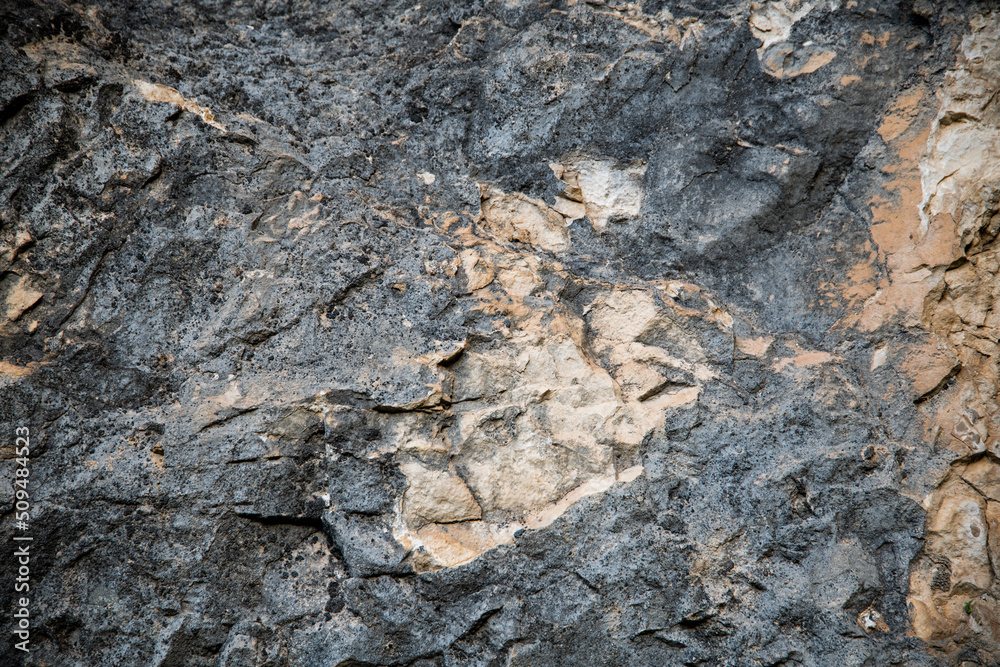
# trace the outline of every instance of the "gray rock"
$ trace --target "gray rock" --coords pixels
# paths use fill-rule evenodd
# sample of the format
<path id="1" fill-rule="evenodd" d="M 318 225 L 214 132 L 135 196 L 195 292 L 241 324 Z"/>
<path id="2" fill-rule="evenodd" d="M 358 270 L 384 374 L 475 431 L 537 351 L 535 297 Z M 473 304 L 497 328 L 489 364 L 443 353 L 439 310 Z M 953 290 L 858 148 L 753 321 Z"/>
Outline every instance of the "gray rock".
<path id="1" fill-rule="evenodd" d="M 874 665 L 995 664 L 1000 641 L 1000 475 L 996 283 L 1000 193 L 998 104 L 1000 14 L 977 2 L 661 1 L 196 3 L 35 0 L 0 6 L 0 426 L 0 473 L 16 480 L 15 427 L 30 427 L 31 652 L 5 651 L 0 664 L 205 666 L 492 665 Z M 16 487 L 3 483 L 2 540 L 14 545 Z M 421 490 L 462 512 L 429 511 Z M 8 577 L 0 606 L 13 610 L 16 597 Z"/>

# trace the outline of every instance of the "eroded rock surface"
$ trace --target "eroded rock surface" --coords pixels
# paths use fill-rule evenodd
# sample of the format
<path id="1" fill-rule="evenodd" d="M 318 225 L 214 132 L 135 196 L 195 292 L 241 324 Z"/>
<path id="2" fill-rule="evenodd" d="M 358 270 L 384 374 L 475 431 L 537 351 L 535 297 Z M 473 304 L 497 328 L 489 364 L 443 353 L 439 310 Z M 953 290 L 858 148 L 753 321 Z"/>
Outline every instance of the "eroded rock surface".
<path id="1" fill-rule="evenodd" d="M 0 6 L 0 394 L 4 435 L 0 474 L 14 479 L 14 427 L 31 427 L 32 652 L 4 651 L 2 664 L 207 666 L 494 665 L 995 665 L 1000 647 L 1000 421 L 997 314 L 1000 217 L 1000 15 L 990 3 L 856 0 L 359 2 L 95 3 L 30 0 Z M 12 486 L 0 483 L 5 544 L 15 533 Z M 2 608 L 13 609 L 11 581 L 0 587 Z"/>

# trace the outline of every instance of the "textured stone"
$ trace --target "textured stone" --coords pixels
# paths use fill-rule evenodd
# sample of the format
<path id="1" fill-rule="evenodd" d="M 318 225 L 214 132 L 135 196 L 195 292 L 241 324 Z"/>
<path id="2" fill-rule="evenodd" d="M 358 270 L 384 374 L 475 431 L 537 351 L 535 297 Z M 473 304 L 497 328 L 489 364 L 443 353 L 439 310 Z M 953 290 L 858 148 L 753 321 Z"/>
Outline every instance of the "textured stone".
<path id="1" fill-rule="evenodd" d="M 437 471 L 428 469 L 418 463 L 402 464 L 400 468 L 406 477 L 409 486 L 403 498 L 404 514 L 409 520 L 418 519 L 438 523 L 450 523 L 481 518 L 482 513 L 478 505 L 467 487 L 457 475 L 449 471 Z"/>
<path id="2" fill-rule="evenodd" d="M 13 429 L 31 427 L 32 653 L 6 652 L 10 664 L 304 667 L 363 665 L 992 665 L 1000 648 L 998 519 L 1000 179 L 997 169 L 1000 16 L 989 2 L 860 0 L 354 2 L 215 3 L 31 0 L 0 5 L 0 423 L 0 474 L 11 481 L 18 466 Z M 4 541 L 19 533 L 9 512 L 0 524 Z M 3 482 L 0 501 L 12 508 L 16 486 Z M 3 586 L 0 607 L 14 609 L 12 586 Z"/>

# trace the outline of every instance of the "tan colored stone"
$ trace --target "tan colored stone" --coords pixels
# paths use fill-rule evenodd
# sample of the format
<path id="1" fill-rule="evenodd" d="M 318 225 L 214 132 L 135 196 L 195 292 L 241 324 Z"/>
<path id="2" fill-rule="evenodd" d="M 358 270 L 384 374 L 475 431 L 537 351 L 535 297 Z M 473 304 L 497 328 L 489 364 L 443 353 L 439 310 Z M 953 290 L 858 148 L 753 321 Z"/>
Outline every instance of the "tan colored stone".
<path id="1" fill-rule="evenodd" d="M 914 399 L 925 396 L 937 388 L 949 377 L 955 374 L 959 367 L 959 361 L 948 345 L 941 343 L 931 343 L 917 349 L 913 349 L 906 357 L 900 367 L 903 372 L 912 382 Z"/>
<path id="2" fill-rule="evenodd" d="M 857 620 L 858 624 L 868 633 L 876 630 L 882 632 L 888 632 L 890 628 L 880 613 L 871 606 L 858 615 Z"/>
<path id="3" fill-rule="evenodd" d="M 790 78 L 814 72 L 831 62 L 837 55 L 835 51 L 811 47 L 806 47 L 797 49 L 776 47 L 767 51 L 761 62 L 763 69 L 773 76 L 780 79 Z M 793 61 L 799 61 L 798 65 L 789 64 Z"/>
<path id="4" fill-rule="evenodd" d="M 773 341 L 773 337 L 767 337 L 745 338 L 735 337 L 735 344 L 736 348 L 745 354 L 757 357 L 762 357 L 766 356 Z"/>
<path id="5" fill-rule="evenodd" d="M 22 275 L 9 291 L 6 300 L 6 304 L 7 308 L 6 313 L 8 320 L 15 321 L 27 310 L 33 306 L 44 296 L 43 292 L 39 291 L 32 287 L 30 277 Z"/>
<path id="6" fill-rule="evenodd" d="M 632 290 L 620 289 L 610 291 L 594 300 L 588 320 L 591 327 L 599 337 L 612 341 L 633 341 L 655 326 L 662 328 L 672 328 L 672 323 L 657 306 L 651 293 L 645 290 Z"/>
<path id="7" fill-rule="evenodd" d="M 510 537 L 496 531 L 482 521 L 444 525 L 430 524 L 419 529 L 414 536 L 431 555 L 431 563 L 434 568 L 453 567 L 470 561 L 482 553 L 500 544 L 510 541 Z"/>
<path id="8" fill-rule="evenodd" d="M 515 378 L 515 384 L 507 389 L 504 403 L 462 412 L 459 423 L 463 441 L 455 459 L 486 509 L 522 512 L 553 502 L 590 475 L 606 473 L 613 460 L 612 447 L 598 443 L 597 435 L 607 430 L 607 422 L 621 406 L 613 382 L 607 372 L 587 361 L 567 335 L 526 346 L 527 362 L 520 373 L 500 372 L 498 376 Z M 522 411 L 512 423 L 489 427 L 488 422 L 499 419 L 497 410 L 506 404 Z M 492 365 L 520 365 L 519 356 L 492 355 Z M 501 439 L 492 434 L 502 431 Z"/>
<path id="9" fill-rule="evenodd" d="M 444 364 L 442 357 L 399 352 L 400 363 L 423 363 L 441 375 L 441 402 L 383 416 L 402 471 L 409 483 L 394 529 L 397 540 L 411 551 L 417 568 L 448 567 L 465 562 L 511 537 L 516 528 L 548 525 L 581 498 L 642 474 L 639 465 L 619 474 L 615 464 L 636 460 L 641 442 L 663 422 L 666 411 L 698 400 L 702 383 L 713 376 L 702 349 L 683 321 L 695 316 L 728 330 L 733 320 L 706 298 L 707 312 L 681 309 L 670 300 L 691 285 L 600 286 L 582 315 L 563 307 L 547 285 L 563 270 L 558 264 L 473 237 L 458 258 L 470 279 L 483 264 L 495 273 L 489 288 L 477 291 L 478 307 L 495 316 L 496 336 L 488 345 L 468 344 Z M 674 387 L 667 381 L 666 368 L 678 370 L 692 386 Z M 563 178 L 579 178 L 564 169 Z"/>
<path id="10" fill-rule="evenodd" d="M 790 40 L 793 26 L 810 12 L 821 8 L 836 9 L 835 3 L 827 3 L 820 0 L 763 0 L 752 2 L 748 24 L 752 34 L 762 42 L 755 52 L 764 70 L 776 78 L 788 78 L 812 73 L 831 62 L 837 55 L 835 51 L 817 46 L 808 41 L 802 44 L 793 44 Z M 858 77 L 841 77 L 841 85 L 845 85 Z"/>
<path id="11" fill-rule="evenodd" d="M 1000 121 L 989 108 L 1000 85 L 1000 12 L 970 16 L 968 33 L 962 40 L 957 60 L 936 94 L 937 111 L 932 120 L 909 124 L 907 119 L 883 123 L 883 138 L 900 154 L 898 204 L 880 202 L 871 209 L 882 227 L 872 230 L 889 272 L 888 281 L 865 307 L 869 329 L 896 317 L 909 326 L 921 326 L 935 334 L 926 345 L 904 350 L 900 370 L 913 381 L 915 398 L 935 396 L 923 403 L 929 438 L 952 449 L 957 456 L 979 457 L 966 465 L 955 465 L 924 505 L 929 511 L 924 555 L 912 568 L 908 601 L 913 609 L 913 631 L 924 640 L 960 642 L 973 635 L 987 646 L 1000 636 L 996 601 L 988 593 L 998 585 L 993 574 L 1000 571 L 1000 467 L 994 457 L 997 446 L 997 329 L 999 325 L 996 272 L 1000 266 L 995 250 L 987 245 L 1000 228 L 993 210 L 994 199 L 985 193 L 1000 184 L 1000 167 L 994 157 L 1000 150 Z M 910 118 L 923 117 L 925 105 L 918 104 Z M 916 132 L 914 125 L 925 124 L 926 132 Z M 919 174 L 919 191 L 911 182 Z"/>
<path id="12" fill-rule="evenodd" d="M 643 198 L 642 180 L 646 170 L 645 163 L 638 161 L 622 166 L 610 159 L 571 154 L 563 159 L 559 165 L 552 165 L 557 176 L 567 184 L 567 188 L 555 206 L 571 221 L 587 215 L 596 231 L 603 232 L 611 219 L 618 217 L 636 217 L 641 209 Z"/>
<path id="13" fill-rule="evenodd" d="M 403 463 L 400 467 L 406 477 L 408 486 L 403 499 L 403 513 L 408 519 L 419 518 L 429 522 L 448 523 L 478 519 L 482 516 L 480 507 L 464 482 L 453 472 L 428 469 L 419 463 Z"/>
<path id="14" fill-rule="evenodd" d="M 990 561 L 992 565 L 994 574 L 1000 572 L 1000 501 L 992 500 L 988 500 L 986 506 L 985 518 L 988 530 L 988 537 L 987 544 Z"/>
<path id="15" fill-rule="evenodd" d="M 912 621 L 914 633 L 925 641 L 932 641 L 944 639 L 957 633 L 962 624 L 961 621 L 950 619 L 933 605 L 928 603 L 921 599 L 911 599 L 909 601 L 912 608 Z"/>
<path id="16" fill-rule="evenodd" d="M 629 361 L 621 366 L 616 374 L 620 379 L 621 388 L 625 397 L 630 400 L 637 401 L 645 401 L 655 396 L 665 389 L 668 384 L 667 378 L 648 365 L 633 361 Z"/>
<path id="17" fill-rule="evenodd" d="M 587 208 L 584 203 L 571 199 L 565 196 L 559 196 L 555 198 L 554 209 L 556 210 L 568 220 L 573 221 L 583 218 L 587 215 Z"/>
<path id="18" fill-rule="evenodd" d="M 1000 501 L 1000 465 L 990 458 L 983 457 L 965 466 L 961 473 L 961 477 L 987 498 L 996 501 Z"/>
<path id="19" fill-rule="evenodd" d="M 959 636 L 968 626 L 970 619 L 966 604 L 991 589 L 992 582 L 991 555 L 989 551 L 992 527 L 998 519 L 982 497 L 953 473 L 925 502 L 928 513 L 928 527 L 924 551 L 911 567 L 909 601 L 912 611 L 912 621 L 915 634 L 926 641 L 937 641 Z"/>
<path id="20" fill-rule="evenodd" d="M 785 42 L 789 39 L 792 26 L 808 14 L 818 3 L 814 0 L 755 0 L 751 4 L 749 23 L 752 34 L 763 42 L 757 50 L 758 57 L 763 57 L 764 52 L 772 46 Z"/>
<path id="21" fill-rule="evenodd" d="M 800 351 L 793 357 L 781 358 L 775 362 L 775 371 L 781 371 L 790 366 L 801 368 L 809 367 L 829 363 L 840 359 L 828 352 L 813 350 L 806 351 Z"/>
<path id="22" fill-rule="evenodd" d="M 1000 129 L 997 125 L 969 120 L 980 117 L 992 91 L 1000 84 L 1000 67 L 988 72 L 984 80 L 972 72 L 985 73 L 970 62 L 969 69 L 955 69 L 949 76 L 945 89 L 945 98 L 937 122 L 928 140 L 929 152 L 920 162 L 924 195 L 921 212 L 926 227 L 935 216 L 944 214 L 959 215 L 955 220 L 960 238 L 970 235 L 973 229 L 983 226 L 985 214 L 989 211 L 987 202 L 970 196 L 983 183 L 996 183 L 1000 178 L 1000 168 L 993 156 L 1000 154 Z M 995 42 L 1000 38 L 1000 31 L 994 25 L 989 32 L 989 38 Z M 963 50 L 969 46 L 969 38 L 963 41 Z M 980 43 L 978 48 L 987 48 L 984 43 Z M 999 54 L 991 53 L 990 57 L 997 58 Z"/>
<path id="23" fill-rule="evenodd" d="M 946 556 L 951 561 L 951 594 L 977 595 L 989 589 L 991 582 L 990 564 L 987 549 L 988 532 L 985 517 L 985 501 L 972 491 L 959 484 L 953 484 L 937 509 L 930 516 L 928 526 L 928 551 Z"/>
<path id="24" fill-rule="evenodd" d="M 476 251 L 472 249 L 463 251 L 459 255 L 461 265 L 467 279 L 467 289 L 471 292 L 482 288 L 490 284 L 496 275 L 492 265 Z"/>
<path id="25" fill-rule="evenodd" d="M 551 252 L 562 252 L 571 247 L 564 217 L 541 201 L 533 199 L 519 193 L 507 194 L 495 188 L 484 187 L 482 192 L 480 224 L 503 241 L 520 241 Z"/>

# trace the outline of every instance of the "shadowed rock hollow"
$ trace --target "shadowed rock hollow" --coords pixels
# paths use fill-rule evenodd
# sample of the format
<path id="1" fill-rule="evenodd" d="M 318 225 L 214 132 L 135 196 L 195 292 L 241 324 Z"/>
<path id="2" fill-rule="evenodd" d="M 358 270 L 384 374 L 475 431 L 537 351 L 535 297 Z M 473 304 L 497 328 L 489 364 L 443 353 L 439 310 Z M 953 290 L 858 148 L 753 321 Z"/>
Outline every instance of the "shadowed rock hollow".
<path id="1" fill-rule="evenodd" d="M 3 651 L 0 664 L 260 667 L 650 665 L 1000 665 L 1000 244 L 1000 15 L 990 3 L 879 0 L 340 2 L 148 2 L 25 0 L 0 5 L 0 473 L 15 479 L 15 427 L 31 427 L 32 652 Z M 3 540 L 15 544 L 15 489 L 0 483 Z M 15 608 L 12 574 L 0 590 L 4 610 Z"/>

